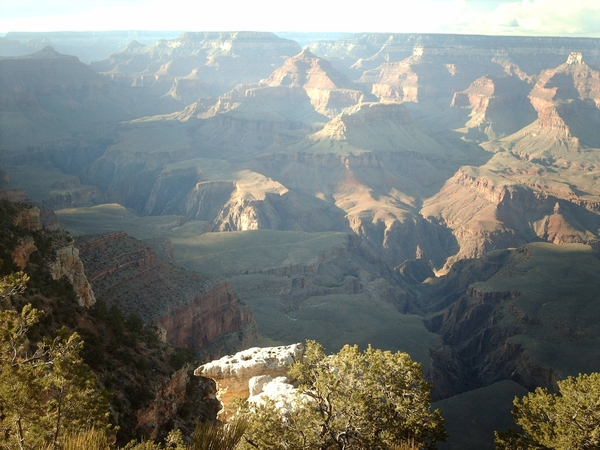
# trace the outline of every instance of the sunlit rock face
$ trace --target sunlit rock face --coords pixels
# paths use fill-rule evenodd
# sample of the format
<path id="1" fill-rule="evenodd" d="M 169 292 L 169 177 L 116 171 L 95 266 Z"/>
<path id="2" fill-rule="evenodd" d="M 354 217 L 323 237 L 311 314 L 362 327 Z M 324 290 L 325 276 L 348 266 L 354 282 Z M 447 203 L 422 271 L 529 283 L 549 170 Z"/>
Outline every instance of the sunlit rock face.
<path id="1" fill-rule="evenodd" d="M 94 293 L 85 273 L 84 265 L 79 256 L 79 250 L 71 243 L 57 250 L 56 253 L 56 259 L 50 265 L 52 278 L 56 280 L 66 276 L 69 279 L 77 296 L 78 303 L 83 306 L 92 306 L 96 301 Z"/>
<path id="2" fill-rule="evenodd" d="M 272 87 L 286 87 L 293 88 L 302 87 L 316 111 L 328 117 L 333 118 L 345 108 L 353 106 L 367 99 L 367 95 L 360 90 L 359 86 L 352 82 L 344 75 L 333 68 L 329 61 L 316 56 L 306 49 L 288 60 L 281 67 L 274 71 L 268 79 L 262 81 L 260 85 Z"/>
<path id="3" fill-rule="evenodd" d="M 201 376 L 213 379 L 217 385 L 217 397 L 223 406 L 219 416 L 221 420 L 227 420 L 226 408 L 235 397 L 246 398 L 251 396 L 255 397 L 264 392 L 288 392 L 291 388 L 281 386 L 286 383 L 281 379 L 286 377 L 289 367 L 303 356 L 304 348 L 302 344 L 298 343 L 287 346 L 258 348 L 251 348 L 206 364 L 199 367 L 193 372 L 197 376 Z"/>

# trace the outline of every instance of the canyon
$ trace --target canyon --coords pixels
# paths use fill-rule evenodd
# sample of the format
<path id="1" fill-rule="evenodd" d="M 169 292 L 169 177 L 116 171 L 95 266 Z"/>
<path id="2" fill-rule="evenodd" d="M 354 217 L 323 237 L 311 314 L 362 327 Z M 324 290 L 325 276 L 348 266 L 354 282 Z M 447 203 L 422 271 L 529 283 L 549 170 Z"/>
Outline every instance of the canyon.
<path id="1" fill-rule="evenodd" d="M 474 419 L 483 407 L 494 420 L 477 435 L 477 448 L 492 448 L 493 437 L 482 432 L 509 419 L 511 403 L 505 396 L 542 386 L 552 389 L 559 378 L 598 370 L 598 295 L 600 236 L 600 40 L 583 38 L 507 37 L 416 34 L 368 34 L 314 41 L 305 47 L 269 32 L 183 33 L 143 43 L 137 37 L 88 64 L 49 47 L 21 57 L 15 43 L 0 41 L 0 54 L 10 43 L 12 52 L 0 57 L 0 136 L 3 192 L 40 205 L 46 221 L 76 235 L 68 265 L 74 266 L 76 247 L 94 296 L 79 295 L 85 305 L 100 299 L 157 327 L 163 340 L 175 346 L 193 348 L 205 362 L 254 345 L 287 345 L 313 338 L 334 352 L 346 343 L 405 351 L 422 364 L 426 378 L 434 383 L 433 400 L 446 407 L 448 423 L 458 424 L 457 413 Z M 469 448 L 459 427 L 444 448 Z M 31 250 L 24 241 L 20 254 L 26 259 Z"/>

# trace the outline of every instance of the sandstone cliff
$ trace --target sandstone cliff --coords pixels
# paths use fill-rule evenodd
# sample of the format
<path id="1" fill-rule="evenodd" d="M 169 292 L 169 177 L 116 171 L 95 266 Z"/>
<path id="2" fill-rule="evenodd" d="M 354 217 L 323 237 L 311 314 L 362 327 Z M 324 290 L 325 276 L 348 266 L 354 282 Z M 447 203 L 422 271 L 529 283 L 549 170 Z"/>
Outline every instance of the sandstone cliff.
<path id="1" fill-rule="evenodd" d="M 451 105 L 455 108 L 466 108 L 471 109 L 468 120 L 465 125 L 467 129 L 475 129 L 483 133 L 491 140 L 512 134 L 535 120 L 535 111 L 526 97 L 531 87 L 527 82 L 520 79 L 516 76 L 509 76 L 499 77 L 485 76 L 476 80 L 465 90 L 454 94 Z"/>
<path id="2" fill-rule="evenodd" d="M 333 117 L 341 112 L 346 108 L 360 103 L 368 98 L 360 89 L 360 87 L 351 82 L 343 75 L 333 68 L 328 61 L 317 57 L 311 53 L 308 49 L 304 49 L 301 53 L 287 60 L 284 65 L 273 72 L 269 78 L 261 81 L 261 85 L 272 86 L 301 87 L 306 93 L 316 111 L 328 117 Z"/>
<path id="3" fill-rule="evenodd" d="M 86 275 L 83 263 L 79 256 L 79 249 L 75 247 L 71 241 L 66 246 L 56 249 L 56 259 L 50 264 L 51 274 L 52 278 L 56 280 L 65 277 L 70 281 L 77 296 L 77 299 L 80 305 L 88 307 L 92 306 L 96 301 L 95 295 Z"/>
<path id="4" fill-rule="evenodd" d="M 36 207 L 27 207 L 19 210 L 16 215 L 13 219 L 13 224 L 27 229 L 28 230 L 33 231 L 40 230 L 41 226 L 40 209 Z M 21 199 L 26 201 L 26 198 Z"/>
<path id="5" fill-rule="evenodd" d="M 595 244 L 600 240 L 597 232 L 600 217 L 561 191 L 553 192 L 534 185 L 521 184 L 496 172 L 481 168 L 463 167 L 446 184 L 438 194 L 425 202 L 421 213 L 433 222 L 441 221 L 452 230 L 460 248 L 459 252 L 447 261 L 447 268 L 458 259 L 478 257 L 490 250 L 517 246 L 540 239 L 559 244 L 577 242 Z"/>
<path id="6" fill-rule="evenodd" d="M 196 273 L 186 271 L 159 259 L 148 246 L 122 232 L 118 232 L 102 236 L 77 238 L 77 242 L 90 279 L 98 296 L 110 306 L 114 304 L 126 313 L 136 313 L 147 323 L 153 323 L 161 330 L 164 340 L 174 346 L 194 348 L 204 355 L 218 355 L 247 344 L 254 338 L 256 331 L 251 312 L 243 303 L 239 302 L 228 282 L 213 280 Z"/>
<path id="7" fill-rule="evenodd" d="M 79 256 L 79 251 L 74 245 L 72 238 L 63 232 L 54 237 L 52 248 L 48 250 L 53 256 L 47 261 L 52 279 L 57 280 L 67 277 L 75 292 L 78 303 L 82 306 L 91 307 L 95 302 L 95 296 L 86 276 L 83 264 Z M 24 229 L 30 232 L 41 231 L 40 208 L 28 206 L 24 207 L 16 207 L 11 219 L 13 226 Z M 28 234 L 17 239 L 16 244 L 12 250 L 11 255 L 12 262 L 21 270 L 27 269 L 31 255 L 39 250 L 32 235 Z"/>
<path id="8" fill-rule="evenodd" d="M 581 143 L 587 145 L 597 145 L 600 136 L 594 126 L 600 116 L 600 73 L 587 65 L 584 61 L 582 53 L 576 52 L 570 55 L 565 63 L 554 69 L 543 70 L 530 94 L 530 100 L 538 114 L 537 128 L 541 131 L 546 130 L 562 132 L 578 138 Z"/>
<path id="9" fill-rule="evenodd" d="M 161 439 L 174 429 L 180 429 L 186 434 L 192 432 L 199 421 L 206 420 L 214 420 L 216 412 L 219 406 L 214 396 L 215 388 L 214 382 L 205 378 L 195 378 L 188 364 L 163 379 L 156 387 L 156 395 L 152 402 L 147 406 L 138 410 L 136 414 L 136 430 L 151 439 Z"/>

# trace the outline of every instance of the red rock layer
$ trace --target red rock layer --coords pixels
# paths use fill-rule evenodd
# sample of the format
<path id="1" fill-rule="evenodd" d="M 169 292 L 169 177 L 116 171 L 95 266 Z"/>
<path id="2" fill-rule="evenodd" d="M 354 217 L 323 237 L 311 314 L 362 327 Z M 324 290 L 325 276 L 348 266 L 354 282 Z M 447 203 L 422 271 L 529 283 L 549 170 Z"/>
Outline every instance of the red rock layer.
<path id="1" fill-rule="evenodd" d="M 109 306 L 116 305 L 126 313 L 136 313 L 147 323 L 154 323 L 160 330 L 164 340 L 177 347 L 192 347 L 212 356 L 237 349 L 255 336 L 256 330 L 250 309 L 238 301 L 237 297 L 228 282 L 216 282 L 197 273 L 186 271 L 158 258 L 155 252 L 148 246 L 122 232 L 118 232 L 96 237 L 84 237 L 77 240 L 88 274 L 98 298 L 103 299 Z"/>

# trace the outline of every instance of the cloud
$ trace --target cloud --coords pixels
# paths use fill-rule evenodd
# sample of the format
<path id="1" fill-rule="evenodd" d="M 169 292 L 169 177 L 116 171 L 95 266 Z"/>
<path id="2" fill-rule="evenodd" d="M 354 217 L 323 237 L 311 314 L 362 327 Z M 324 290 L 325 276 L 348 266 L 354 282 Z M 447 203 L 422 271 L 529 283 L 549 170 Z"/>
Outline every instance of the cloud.
<path id="1" fill-rule="evenodd" d="M 596 0 L 527 0 L 498 3 L 493 9 L 483 12 L 472 8 L 473 1 L 465 2 L 466 7 L 459 19 L 452 22 L 445 28 L 449 31 L 489 34 L 553 35 L 560 36 L 581 36 L 600 37 L 600 3 Z"/>

